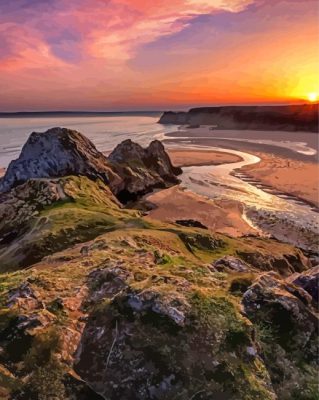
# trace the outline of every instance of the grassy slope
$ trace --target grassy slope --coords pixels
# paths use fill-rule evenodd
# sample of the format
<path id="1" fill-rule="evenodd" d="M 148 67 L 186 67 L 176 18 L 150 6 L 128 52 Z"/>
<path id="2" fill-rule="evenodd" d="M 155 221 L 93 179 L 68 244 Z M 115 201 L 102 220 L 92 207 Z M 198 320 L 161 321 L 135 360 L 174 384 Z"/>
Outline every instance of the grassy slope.
<path id="1" fill-rule="evenodd" d="M 42 393 L 41 399 L 46 399 L 50 390 L 63 393 L 62 377 L 64 373 L 72 367 L 72 354 L 77 348 L 78 340 L 84 326 L 81 316 L 103 314 L 118 315 L 119 311 L 117 304 L 104 297 L 91 300 L 103 282 L 95 282 L 93 286 L 88 274 L 97 269 L 107 270 L 116 267 L 125 271 L 125 281 L 131 291 L 141 292 L 151 290 L 166 298 L 181 298 L 190 305 L 190 317 L 194 324 L 176 336 L 176 340 L 164 329 L 161 333 L 151 325 L 144 326 L 143 320 L 136 320 L 136 340 L 141 343 L 152 336 L 151 347 L 155 353 L 166 345 L 166 352 L 157 355 L 167 368 L 186 368 L 187 360 L 196 359 L 196 352 L 200 349 L 209 355 L 210 362 L 216 359 L 221 367 L 212 369 L 210 363 L 196 379 L 196 366 L 191 364 L 184 395 L 186 399 L 203 388 L 215 393 L 228 392 L 237 399 L 272 399 L 271 391 L 267 386 L 269 378 L 265 365 L 260 358 L 248 359 L 245 355 L 245 348 L 253 342 L 251 322 L 240 314 L 240 295 L 231 289 L 233 282 L 239 278 L 251 282 L 255 273 L 233 274 L 211 272 L 207 264 L 224 255 L 257 252 L 267 256 L 299 253 L 290 246 L 271 241 L 251 238 L 235 239 L 220 235 L 212 236 L 200 229 L 180 227 L 155 221 L 146 223 L 136 210 L 121 210 L 105 187 L 97 185 L 84 178 L 69 178 L 63 183 L 65 192 L 71 199 L 43 209 L 35 220 L 30 221 L 30 230 L 20 244 L 19 251 L 24 255 L 27 251 L 37 252 L 38 259 L 53 253 L 31 268 L 11 272 L 10 259 L 14 259 L 14 253 L 9 254 L 2 266 L 3 273 L 0 277 L 0 334 L 13 323 L 18 315 L 37 315 L 44 323 L 41 327 L 28 330 L 33 340 L 20 349 L 20 359 L 15 363 L 9 363 L 11 372 L 5 372 L 8 364 L 5 358 L 1 360 L 3 365 L 0 371 L 0 385 L 5 394 L 20 386 Z M 22 304 L 7 306 L 8 291 L 24 282 L 28 282 L 35 291 L 43 306 L 30 310 Z M 314 372 L 304 359 L 292 361 L 292 369 L 297 361 L 305 365 L 305 372 L 296 372 L 293 379 L 299 379 L 306 395 L 296 398 L 312 400 L 310 379 Z M 188 346 L 186 359 L 180 359 L 180 339 Z M 44 372 L 47 383 L 45 390 L 40 385 Z M 63 336 L 67 329 L 72 333 L 71 338 Z M 61 299 L 64 305 L 60 309 L 57 299 Z M 282 353 L 282 359 L 289 359 L 289 355 Z M 285 393 L 281 399 L 292 398 Z M 44 348 L 48 356 L 43 360 Z M 270 337 L 270 346 L 275 339 Z M 127 316 L 121 315 L 124 322 Z"/>

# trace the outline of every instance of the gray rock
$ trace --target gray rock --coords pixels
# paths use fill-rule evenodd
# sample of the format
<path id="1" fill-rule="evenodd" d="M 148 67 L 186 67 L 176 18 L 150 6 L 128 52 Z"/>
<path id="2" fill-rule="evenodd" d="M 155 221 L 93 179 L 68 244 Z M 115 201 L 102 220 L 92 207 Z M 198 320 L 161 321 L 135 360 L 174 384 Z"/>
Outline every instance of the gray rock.
<path id="1" fill-rule="evenodd" d="M 4 176 L 0 181 L 0 192 L 7 192 L 13 188 L 24 183 L 30 179 L 53 178 L 63 177 L 71 175 L 82 175 L 94 180 L 101 179 L 123 203 L 133 200 L 157 187 L 167 187 L 180 181 L 175 177 L 182 172 L 180 168 L 174 167 L 161 142 L 155 140 L 145 149 L 130 140 L 126 140 L 117 146 L 108 158 L 98 151 L 92 142 L 79 132 L 64 128 L 53 128 L 43 133 L 33 132 L 25 144 L 18 159 L 11 162 Z"/>
<path id="2" fill-rule="evenodd" d="M 303 289 L 308 293 L 309 293 L 313 300 L 314 306 L 315 304 L 317 308 L 318 307 L 319 295 L 319 266 L 310 269 L 304 272 L 299 274 L 295 274 L 291 277 L 287 279 L 287 281 L 292 283 L 297 286 L 301 287 Z"/>
<path id="3" fill-rule="evenodd" d="M 279 275 L 273 272 L 269 272 L 259 276 L 243 295 L 242 302 L 244 312 L 253 323 L 265 323 L 270 324 L 278 337 L 278 342 L 288 351 L 293 351 L 295 348 L 309 352 L 309 358 L 314 358 L 317 346 L 313 344 L 316 339 L 318 331 L 318 318 L 311 304 L 312 300 L 311 296 L 304 290 L 281 279 Z"/>
<path id="4" fill-rule="evenodd" d="M 106 157 L 96 149 L 92 142 L 80 133 L 76 131 L 63 128 L 52 128 L 43 133 L 37 132 L 32 133 L 23 147 L 20 155 L 18 159 L 11 162 L 4 176 L 0 181 L 0 192 L 5 192 L 16 186 L 21 184 L 32 178 L 48 178 L 61 177 L 71 175 L 84 175 L 92 179 L 100 178 L 105 184 L 115 180 L 120 181 L 120 178 L 116 176 L 110 167 Z"/>
<path id="5" fill-rule="evenodd" d="M 212 264 L 213 269 L 219 272 L 246 272 L 252 270 L 252 268 L 246 263 L 240 259 L 232 256 L 226 256 L 219 259 Z"/>
<path id="6" fill-rule="evenodd" d="M 25 310 L 30 311 L 39 308 L 43 308 L 43 304 L 39 299 L 39 294 L 34 290 L 29 282 L 25 282 L 16 288 L 9 290 L 8 294 L 7 307 L 12 307 L 16 305 L 18 306 L 20 310 Z"/>

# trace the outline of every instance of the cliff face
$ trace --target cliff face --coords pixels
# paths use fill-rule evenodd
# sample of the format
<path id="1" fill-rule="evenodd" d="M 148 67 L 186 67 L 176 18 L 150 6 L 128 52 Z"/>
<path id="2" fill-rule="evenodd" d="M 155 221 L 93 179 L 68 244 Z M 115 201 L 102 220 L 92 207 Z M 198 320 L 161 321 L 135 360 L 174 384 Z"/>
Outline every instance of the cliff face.
<path id="1" fill-rule="evenodd" d="M 194 108 L 186 112 L 165 112 L 160 118 L 159 123 L 166 124 L 173 124 L 182 125 L 186 124 L 193 125 L 209 125 L 216 126 L 217 129 L 262 130 L 306 131 L 318 132 L 318 104 L 313 105 L 279 106 L 243 106 Z"/>

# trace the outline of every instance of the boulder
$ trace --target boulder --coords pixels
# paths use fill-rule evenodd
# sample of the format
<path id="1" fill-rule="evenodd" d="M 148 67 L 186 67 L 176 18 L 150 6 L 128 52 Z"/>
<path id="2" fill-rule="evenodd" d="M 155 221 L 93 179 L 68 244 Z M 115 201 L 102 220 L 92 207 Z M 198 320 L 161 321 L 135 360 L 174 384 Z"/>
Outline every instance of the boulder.
<path id="1" fill-rule="evenodd" d="M 202 400 L 215 399 L 234 400 L 248 398 L 275 400 L 276 396 L 272 390 L 271 383 L 250 337 L 251 331 L 251 324 L 239 315 L 231 302 L 226 299 L 190 292 L 190 288 L 183 288 L 178 285 L 161 286 L 139 290 L 129 287 L 107 302 L 102 303 L 89 317 L 76 356 L 74 367 L 75 371 L 94 391 L 111 400 L 125 399 L 140 400 L 158 400 L 189 399 L 197 397 Z M 242 374 L 244 370 L 249 372 L 251 378 L 249 380 Z"/>
<path id="2" fill-rule="evenodd" d="M 16 288 L 9 290 L 8 294 L 7 307 L 17 306 L 20 311 L 24 310 L 25 311 L 30 311 L 34 310 L 38 308 L 43 308 L 43 305 L 40 299 L 39 293 L 33 288 L 29 282 L 24 282 Z"/>
<path id="3" fill-rule="evenodd" d="M 245 262 L 259 270 L 264 271 L 274 271 L 278 272 L 281 276 L 288 276 L 295 272 L 301 272 L 308 269 L 309 265 L 309 261 L 303 254 L 300 250 L 296 249 L 291 253 L 287 254 L 282 253 L 278 254 L 273 254 L 265 253 L 257 251 L 237 250 L 237 255 L 245 261 Z"/>

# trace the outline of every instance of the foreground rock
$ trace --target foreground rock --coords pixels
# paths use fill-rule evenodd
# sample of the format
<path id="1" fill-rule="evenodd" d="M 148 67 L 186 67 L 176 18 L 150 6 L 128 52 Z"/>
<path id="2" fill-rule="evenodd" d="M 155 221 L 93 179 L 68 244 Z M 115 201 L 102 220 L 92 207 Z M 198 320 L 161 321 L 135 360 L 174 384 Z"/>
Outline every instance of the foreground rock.
<path id="1" fill-rule="evenodd" d="M 306 291 L 299 287 L 284 281 L 274 272 L 262 274 L 243 295 L 242 303 L 245 315 L 253 322 L 256 332 L 256 338 L 259 342 L 261 353 L 279 399 L 314 399 L 317 388 L 314 377 L 318 368 L 317 359 L 318 316 L 312 306 L 312 298 Z M 303 372 L 304 367 L 307 372 L 305 376 Z"/>
<path id="2" fill-rule="evenodd" d="M 128 289 L 115 296 L 111 302 L 92 314 L 84 331 L 75 364 L 75 370 L 96 392 L 111 400 L 137 399 L 156 400 L 164 399 L 172 400 L 179 396 L 184 399 L 189 399 L 196 395 L 198 399 L 247 399 L 254 395 L 256 399 L 270 400 L 276 398 L 267 372 L 258 358 L 251 334 L 251 326 L 236 311 L 232 304 L 224 298 L 216 298 L 196 292 L 190 286 L 186 289 L 177 282 L 175 291 L 166 286 L 164 295 L 160 287 L 142 291 Z M 252 374 L 251 379 L 244 384 L 244 367 Z M 236 368 L 232 369 L 233 362 Z"/>
<path id="3" fill-rule="evenodd" d="M 315 267 L 311 269 L 299 274 L 295 274 L 288 278 L 287 277 L 287 281 L 295 285 L 300 287 L 308 293 L 309 293 L 312 298 L 314 306 L 318 307 L 319 295 L 319 266 Z"/>

